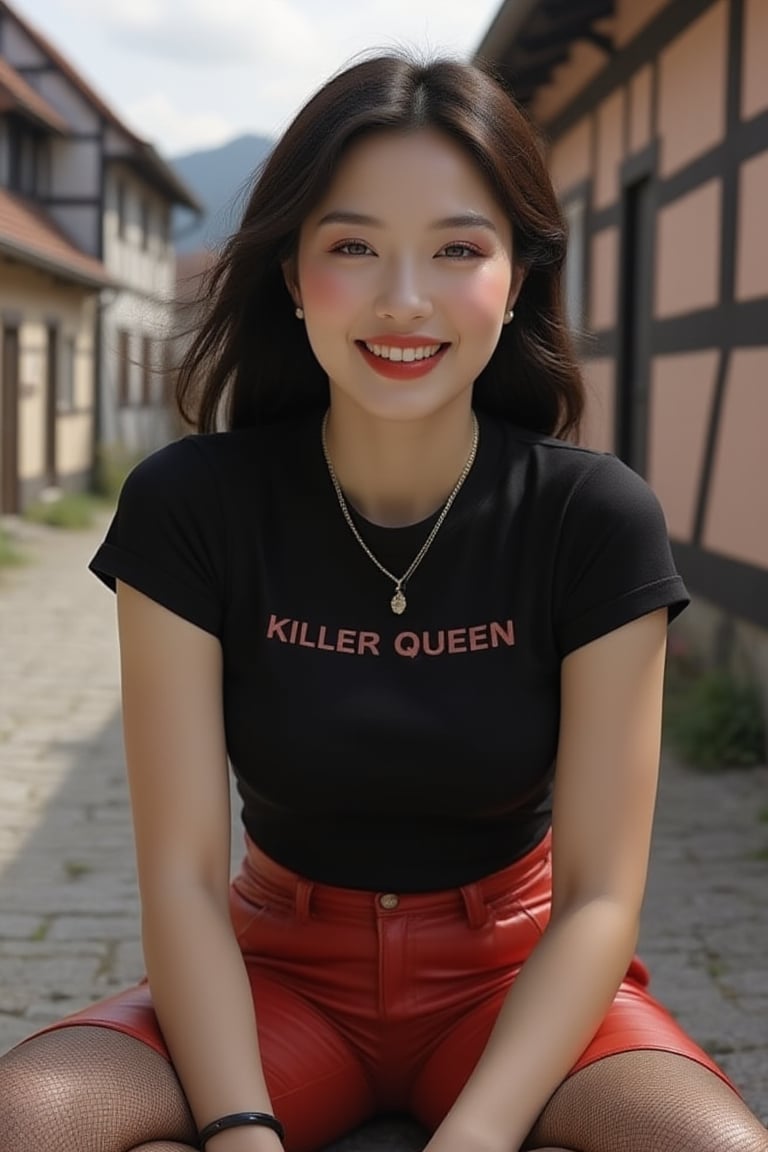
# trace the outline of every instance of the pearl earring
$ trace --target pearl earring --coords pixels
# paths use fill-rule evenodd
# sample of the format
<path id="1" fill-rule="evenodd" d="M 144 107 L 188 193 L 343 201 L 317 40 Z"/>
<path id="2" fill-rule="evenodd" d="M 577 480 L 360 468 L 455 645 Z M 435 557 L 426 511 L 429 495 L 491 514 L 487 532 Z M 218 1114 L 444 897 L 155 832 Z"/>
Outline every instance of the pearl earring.
<path id="1" fill-rule="evenodd" d="M 514 316 L 514 309 L 510 309 L 506 312 L 504 323 L 507 324 L 511 322 Z"/>
<path id="2" fill-rule="evenodd" d="M 298 306 L 295 309 L 295 314 L 298 320 L 304 320 L 304 311 L 302 307 Z"/>

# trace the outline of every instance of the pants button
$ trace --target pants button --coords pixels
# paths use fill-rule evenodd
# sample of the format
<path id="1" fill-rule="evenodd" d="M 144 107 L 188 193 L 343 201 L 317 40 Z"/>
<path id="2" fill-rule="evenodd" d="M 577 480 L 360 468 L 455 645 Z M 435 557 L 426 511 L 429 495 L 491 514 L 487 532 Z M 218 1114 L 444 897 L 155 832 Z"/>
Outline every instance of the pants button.
<path id="1" fill-rule="evenodd" d="M 399 897 L 395 894 L 387 893 L 389 894 L 384 894 L 379 897 L 379 902 L 381 907 L 386 910 L 393 910 L 397 908 L 399 904 Z"/>

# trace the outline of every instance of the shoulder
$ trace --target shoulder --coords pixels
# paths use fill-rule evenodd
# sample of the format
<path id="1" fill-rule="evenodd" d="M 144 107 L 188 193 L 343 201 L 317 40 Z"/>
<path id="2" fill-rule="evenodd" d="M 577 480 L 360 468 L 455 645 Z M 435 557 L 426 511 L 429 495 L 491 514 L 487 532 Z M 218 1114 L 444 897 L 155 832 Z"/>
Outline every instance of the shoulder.
<path id="1" fill-rule="evenodd" d="M 188 497 L 205 491 L 219 494 L 229 501 L 246 483 L 252 496 L 257 479 L 290 460 L 296 461 L 295 443 L 300 430 L 280 425 L 201 434 L 189 434 L 167 444 L 144 457 L 129 473 L 124 486 L 125 495 L 141 492 L 165 498 L 174 494 Z"/>
<path id="2" fill-rule="evenodd" d="M 505 456 L 508 462 L 518 461 L 525 470 L 527 484 L 551 512 L 558 508 L 561 514 L 568 516 L 660 512 L 659 502 L 649 485 L 641 476 L 613 454 L 527 430 L 511 424 L 500 425 L 505 447 Z"/>

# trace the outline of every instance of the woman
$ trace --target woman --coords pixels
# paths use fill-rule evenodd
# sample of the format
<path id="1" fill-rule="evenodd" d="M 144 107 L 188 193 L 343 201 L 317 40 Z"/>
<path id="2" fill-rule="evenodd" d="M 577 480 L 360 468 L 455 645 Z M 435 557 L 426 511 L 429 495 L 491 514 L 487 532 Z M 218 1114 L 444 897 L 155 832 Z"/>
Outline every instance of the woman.
<path id="1" fill-rule="evenodd" d="M 245 1152 L 311 1152 L 383 1110 L 408 1110 L 430 1130 L 429 1152 L 508 1152 L 523 1148 L 593 1152 L 766 1152 L 768 1137 L 719 1070 L 646 992 L 647 973 L 634 957 L 657 776 L 666 622 L 686 605 L 657 502 L 642 481 L 616 459 L 574 446 L 583 392 L 562 319 L 559 282 L 566 240 L 556 202 L 529 126 L 494 81 L 470 65 L 381 57 L 333 78 L 300 113 L 273 153 L 210 283 L 210 306 L 179 378 L 182 408 L 196 405 L 200 435 L 178 441 L 144 461 L 127 480 L 114 523 L 91 566 L 118 594 L 126 750 L 134 818 L 148 981 L 27 1041 L 3 1060 L 0 1148 Z M 229 888 L 228 756 L 242 797 L 247 852 L 241 871 Z"/>

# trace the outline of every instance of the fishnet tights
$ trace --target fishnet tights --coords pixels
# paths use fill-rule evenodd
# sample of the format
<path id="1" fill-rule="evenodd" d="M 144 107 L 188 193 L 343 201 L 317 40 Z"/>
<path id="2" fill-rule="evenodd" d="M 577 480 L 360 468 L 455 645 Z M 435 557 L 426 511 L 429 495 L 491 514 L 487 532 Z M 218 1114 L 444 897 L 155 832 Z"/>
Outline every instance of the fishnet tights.
<path id="1" fill-rule="evenodd" d="M 189 1152 L 197 1146 L 193 1120 L 173 1070 L 161 1057 L 135 1039 L 107 1029 L 78 1026 L 33 1039 L 0 1058 L 0 1152 Z M 660 1052 L 631 1052 L 605 1059 L 569 1078 L 549 1101 L 525 1148 L 570 1152 L 768 1152 L 768 1132 L 730 1089 L 702 1067 L 687 1059 Z"/>

